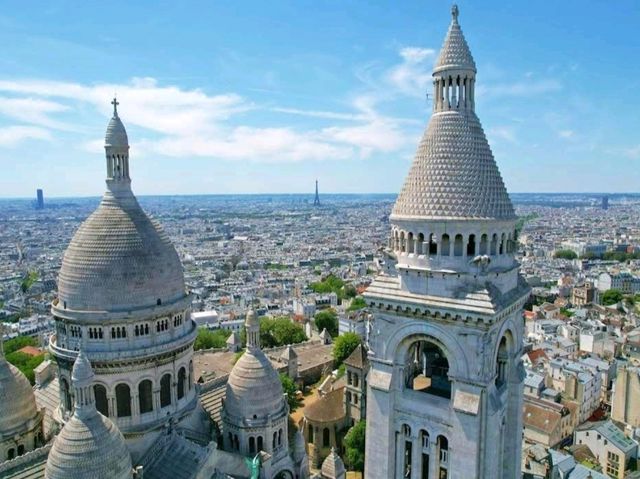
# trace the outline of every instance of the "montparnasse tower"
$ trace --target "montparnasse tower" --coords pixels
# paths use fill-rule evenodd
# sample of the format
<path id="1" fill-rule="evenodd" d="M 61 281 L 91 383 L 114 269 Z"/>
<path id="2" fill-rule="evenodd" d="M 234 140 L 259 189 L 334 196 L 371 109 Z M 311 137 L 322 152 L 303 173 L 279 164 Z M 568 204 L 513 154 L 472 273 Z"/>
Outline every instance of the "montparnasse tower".
<path id="1" fill-rule="evenodd" d="M 72 367 L 81 348 L 92 365 L 95 375 L 93 390 L 97 410 L 112 421 L 123 434 L 135 463 L 168 425 L 184 426 L 187 431 L 198 430 L 199 422 L 191 424 L 193 411 L 197 409 L 198 399 L 193 382 L 192 361 L 193 345 L 197 332 L 195 323 L 190 318 L 190 297 L 185 288 L 182 265 L 176 250 L 159 224 L 144 213 L 131 189 L 128 136 L 117 110 L 118 102 L 113 99 L 113 115 L 107 127 L 105 141 L 107 189 L 98 207 L 77 230 L 64 255 L 58 278 L 58 296 L 51 306 L 55 322 L 55 333 L 50 342 L 50 350 L 58 366 L 60 390 L 59 420 L 66 421 L 73 413 Z"/>
<path id="2" fill-rule="evenodd" d="M 476 66 L 458 21 L 459 9 L 453 5 L 450 26 L 433 71 L 433 113 L 390 217 L 392 228 L 387 250 L 384 273 L 377 277 L 364 295 L 375 315 L 370 334 L 370 369 L 367 404 L 366 477 L 371 479 L 410 478 L 519 478 L 522 429 L 522 391 L 523 369 L 521 362 L 523 325 L 520 313 L 529 291 L 521 277 L 516 259 L 516 215 L 475 110 Z"/>

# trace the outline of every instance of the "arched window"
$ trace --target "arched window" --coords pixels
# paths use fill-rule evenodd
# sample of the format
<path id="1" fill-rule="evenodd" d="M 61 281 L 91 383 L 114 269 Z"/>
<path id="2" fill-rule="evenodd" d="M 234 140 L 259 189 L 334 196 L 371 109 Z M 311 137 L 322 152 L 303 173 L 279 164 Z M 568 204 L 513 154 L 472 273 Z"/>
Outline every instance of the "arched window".
<path id="1" fill-rule="evenodd" d="M 483 255 L 487 255 L 488 253 L 488 239 L 487 234 L 482 234 L 481 237 L 480 243 L 479 254 Z"/>
<path id="2" fill-rule="evenodd" d="M 403 468 L 403 473 L 402 477 L 408 478 L 412 477 L 412 465 L 413 449 L 413 445 L 411 437 L 411 429 L 409 425 L 405 424 L 402 427 L 401 433 L 403 437 L 398 439 L 404 443 L 402 460 Z"/>
<path id="3" fill-rule="evenodd" d="M 140 413 L 142 414 L 153 411 L 153 401 L 152 382 L 147 379 L 140 382 L 138 386 L 139 403 Z"/>
<path id="4" fill-rule="evenodd" d="M 421 255 L 425 253 L 424 250 L 424 244 L 425 238 L 423 233 L 419 233 L 418 236 L 416 247 L 416 253 Z"/>
<path id="5" fill-rule="evenodd" d="M 17 452 L 18 456 L 20 456 L 24 454 L 25 450 L 25 446 L 23 444 L 19 444 L 17 448 Z"/>
<path id="6" fill-rule="evenodd" d="M 257 439 L 257 451 L 259 452 L 263 450 L 263 438 L 262 436 L 258 436 Z"/>
<path id="7" fill-rule="evenodd" d="M 323 439 L 322 446 L 325 447 L 329 447 L 330 445 L 330 429 L 325 427 L 323 430 Z"/>
<path id="8" fill-rule="evenodd" d="M 500 238 L 499 253 L 500 255 L 504 254 L 505 250 L 505 241 L 506 241 L 504 232 L 503 232 Z"/>
<path id="9" fill-rule="evenodd" d="M 10 448 L 7 453 L 7 460 L 10 460 L 14 458 L 15 456 L 15 450 L 14 448 Z"/>
<path id="10" fill-rule="evenodd" d="M 145 324 L 145 335 L 148 335 L 149 333 L 149 325 L 147 324 Z"/>
<path id="11" fill-rule="evenodd" d="M 314 441 L 314 430 L 312 425 L 309 425 L 308 428 L 308 443 L 313 443 Z M 274 447 L 275 445 L 275 432 L 274 434 Z"/>
<path id="12" fill-rule="evenodd" d="M 273 435 L 272 445 L 272 449 L 276 450 L 275 449 L 277 444 L 277 432 L 274 432 Z M 309 432 L 311 438 L 313 436 L 312 431 L 312 427 L 309 427 Z"/>
<path id="13" fill-rule="evenodd" d="M 476 252 L 476 237 L 474 234 L 470 234 L 468 240 L 467 246 L 467 250 L 466 252 L 467 256 L 475 256 Z"/>
<path id="14" fill-rule="evenodd" d="M 256 453 L 255 446 L 255 439 L 254 437 L 250 437 L 249 440 L 249 452 L 250 454 L 254 454 Z"/>
<path id="15" fill-rule="evenodd" d="M 447 479 L 448 475 L 448 471 L 447 470 L 449 462 L 448 451 L 448 441 L 446 437 L 439 435 L 437 439 L 437 443 L 439 466 L 439 473 L 438 478 Z"/>
<path id="16" fill-rule="evenodd" d="M 117 327 L 119 328 L 116 328 L 116 336 L 118 339 L 121 338 L 121 328 Z"/>
<path id="17" fill-rule="evenodd" d="M 430 443 L 428 431 L 424 430 L 420 430 L 421 459 L 420 465 L 421 469 L 421 472 L 418 477 L 428 479 L 429 475 L 430 457 L 429 452 Z"/>
<path id="18" fill-rule="evenodd" d="M 451 398 L 451 383 L 448 376 L 449 364 L 446 356 L 441 348 L 434 342 L 427 340 L 418 340 L 411 344 L 407 351 L 404 370 L 405 378 L 405 388 L 426 393 L 449 399 Z"/>
<path id="19" fill-rule="evenodd" d="M 437 255 L 437 244 L 435 240 L 435 236 L 433 234 L 429 234 L 429 255 Z"/>
<path id="20" fill-rule="evenodd" d="M 498 239 L 497 234 L 493 234 L 492 237 L 492 239 L 490 245 L 490 255 L 496 255 L 497 253 L 497 247 Z"/>
<path id="21" fill-rule="evenodd" d="M 65 411 L 71 411 L 72 407 L 71 397 L 69 389 L 69 385 L 66 378 L 61 378 L 60 385 L 63 404 Z"/>
<path id="22" fill-rule="evenodd" d="M 161 407 L 165 407 L 171 404 L 171 374 L 166 374 L 161 377 L 160 392 L 160 403 Z"/>
<path id="23" fill-rule="evenodd" d="M 99 384 L 94 384 L 94 394 L 95 398 L 96 408 L 100 413 L 107 417 L 109 416 L 108 409 L 108 404 L 107 393 L 106 389 L 103 385 Z"/>
<path id="24" fill-rule="evenodd" d="M 506 335 L 501 338 L 501 340 L 498 348 L 498 352 L 496 360 L 496 372 L 495 384 L 499 389 L 506 384 L 508 378 L 509 368 L 508 340 Z"/>
<path id="25" fill-rule="evenodd" d="M 444 256 L 450 256 L 450 238 L 448 234 L 444 234 L 442 237 L 441 246 L 441 255 Z"/>
<path id="26" fill-rule="evenodd" d="M 191 390 L 193 381 L 193 363 L 192 359 L 189 363 L 189 367 L 188 386 L 189 390 Z"/>
<path id="27" fill-rule="evenodd" d="M 282 438 L 283 430 L 281 429 L 279 429 L 278 434 L 278 444 L 279 446 L 282 445 Z"/>
<path id="28" fill-rule="evenodd" d="M 463 254 L 463 238 L 461 234 L 457 234 L 454 239 L 454 256 L 462 256 Z"/>
<path id="29" fill-rule="evenodd" d="M 415 248 L 414 235 L 411 231 L 408 235 L 407 244 L 407 252 L 409 253 L 413 253 L 415 252 Z"/>
<path id="30" fill-rule="evenodd" d="M 115 389 L 116 394 L 117 412 L 117 417 L 127 417 L 131 416 L 131 400 L 130 389 L 127 384 L 118 384 Z"/>
<path id="31" fill-rule="evenodd" d="M 400 235 L 400 250 L 401 252 L 405 252 L 406 250 L 406 245 L 405 236 L 404 232 L 401 232 Z"/>
<path id="32" fill-rule="evenodd" d="M 346 393 L 346 401 L 347 403 L 351 403 L 351 393 L 352 392 L 348 391 Z"/>
<path id="33" fill-rule="evenodd" d="M 186 372 L 184 367 L 181 367 L 178 374 L 177 391 L 177 398 L 181 400 L 184 396 L 185 390 Z"/>

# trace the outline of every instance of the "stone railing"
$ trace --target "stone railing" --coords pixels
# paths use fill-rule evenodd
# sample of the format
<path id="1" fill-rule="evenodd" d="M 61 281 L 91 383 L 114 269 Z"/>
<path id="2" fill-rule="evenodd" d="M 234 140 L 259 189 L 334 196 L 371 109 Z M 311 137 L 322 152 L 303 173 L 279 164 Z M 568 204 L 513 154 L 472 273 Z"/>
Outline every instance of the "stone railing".
<path id="1" fill-rule="evenodd" d="M 52 447 L 52 442 L 42 447 L 26 453 L 11 460 L 0 463 L 0 477 L 4 477 L 11 471 L 26 464 L 35 463 L 47 457 Z"/>

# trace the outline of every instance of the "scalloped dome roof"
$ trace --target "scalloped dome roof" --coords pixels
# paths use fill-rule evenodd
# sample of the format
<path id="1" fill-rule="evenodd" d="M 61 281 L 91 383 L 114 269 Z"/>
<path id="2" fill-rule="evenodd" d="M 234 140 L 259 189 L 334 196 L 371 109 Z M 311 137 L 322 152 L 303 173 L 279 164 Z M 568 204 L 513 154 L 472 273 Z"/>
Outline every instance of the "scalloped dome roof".
<path id="1" fill-rule="evenodd" d="M 25 375 L 17 368 L 8 362 L 0 350 L 0 437 L 10 433 L 12 434 L 27 428 L 30 421 L 37 418 L 38 413 L 33 389 Z"/>
<path id="2" fill-rule="evenodd" d="M 434 72 L 438 72 L 446 69 L 469 70 L 476 71 L 476 66 L 470 50 L 457 19 L 458 15 L 458 9 L 455 4 L 452 8 L 452 20 L 444 42 L 435 65 Z"/>
<path id="3" fill-rule="evenodd" d="M 120 118 L 116 115 L 111 118 L 111 119 L 107 127 L 105 138 L 105 146 L 118 147 L 128 147 L 128 138 L 126 130 Z"/>
<path id="4" fill-rule="evenodd" d="M 261 349 L 247 349 L 234 366 L 229 376 L 226 388 L 225 411 L 232 416 L 245 419 L 260 418 L 278 414 L 285 406 L 284 392 L 278 374 L 267 357 Z"/>
<path id="5" fill-rule="evenodd" d="M 448 111 L 434 114 L 420 143 L 411 168 L 394 206 L 391 218 L 458 219 L 515 219 L 515 213 L 498 168 L 478 118 L 473 112 Z"/>
<path id="6" fill-rule="evenodd" d="M 149 218 L 142 209 L 131 190 L 128 175 L 128 156 L 122 166 L 123 177 L 107 179 L 108 189 L 98 207 L 77 230 L 64 254 L 58 278 L 58 302 L 55 306 L 62 310 L 109 312 L 142 309 L 177 300 L 186 296 L 182 265 L 176 250 L 158 222 Z M 116 110 L 117 103 L 114 98 L 114 114 L 107 129 L 106 140 L 107 158 L 113 153 L 113 146 L 127 146 L 127 136 Z"/>

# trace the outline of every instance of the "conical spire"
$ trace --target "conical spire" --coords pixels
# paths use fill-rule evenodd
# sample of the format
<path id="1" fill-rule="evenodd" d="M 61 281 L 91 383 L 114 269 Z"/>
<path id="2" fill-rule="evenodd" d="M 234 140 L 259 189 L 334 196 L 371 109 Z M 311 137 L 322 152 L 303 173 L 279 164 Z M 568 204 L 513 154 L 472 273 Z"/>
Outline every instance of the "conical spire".
<path id="1" fill-rule="evenodd" d="M 128 137 L 124 126 L 118 114 L 117 107 L 119 104 L 115 96 L 111 103 L 113 106 L 113 115 L 107 127 L 105 138 L 105 147 L 113 147 L 128 148 Z"/>
<path id="2" fill-rule="evenodd" d="M 434 113 L 420 143 L 410 170 L 392 211 L 391 220 L 423 219 L 436 220 L 476 219 L 485 220 L 513 220 L 516 215 L 481 125 L 474 111 L 475 99 L 475 64 L 458 23 L 458 8 L 454 5 L 452 12 L 452 20 L 434 72 Z"/>
<path id="3" fill-rule="evenodd" d="M 441 50 L 434 69 L 434 73 L 449 69 L 460 70 L 470 70 L 476 73 L 476 66 L 473 58 L 458 21 L 459 10 L 455 3 L 452 7 L 452 19 L 443 46 Z"/>
<path id="4" fill-rule="evenodd" d="M 93 391 L 93 382 L 95 376 L 90 362 L 83 349 L 81 349 L 74 363 L 71 379 L 74 392 L 74 414 L 79 416 L 86 417 L 97 413 Z"/>

